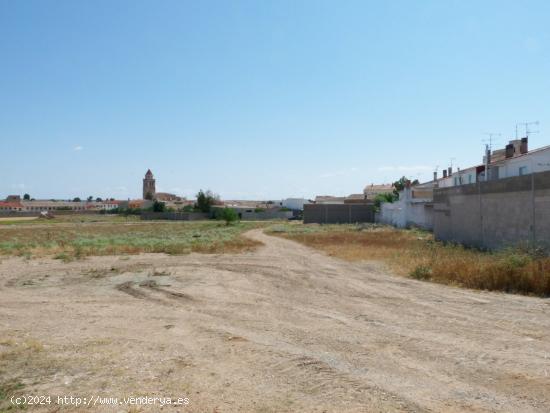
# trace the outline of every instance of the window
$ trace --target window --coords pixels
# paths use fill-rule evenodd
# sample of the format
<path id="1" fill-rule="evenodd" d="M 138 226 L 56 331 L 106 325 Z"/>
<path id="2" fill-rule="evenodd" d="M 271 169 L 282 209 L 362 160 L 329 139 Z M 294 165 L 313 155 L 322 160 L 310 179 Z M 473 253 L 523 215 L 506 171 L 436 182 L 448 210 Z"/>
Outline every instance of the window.
<path id="1" fill-rule="evenodd" d="M 473 183 L 473 178 L 472 174 L 469 174 L 468 177 L 468 182 L 469 184 Z"/>
<path id="2" fill-rule="evenodd" d="M 521 166 L 523 167 L 519 167 L 519 174 L 520 176 L 528 174 L 527 173 L 527 166 Z"/>

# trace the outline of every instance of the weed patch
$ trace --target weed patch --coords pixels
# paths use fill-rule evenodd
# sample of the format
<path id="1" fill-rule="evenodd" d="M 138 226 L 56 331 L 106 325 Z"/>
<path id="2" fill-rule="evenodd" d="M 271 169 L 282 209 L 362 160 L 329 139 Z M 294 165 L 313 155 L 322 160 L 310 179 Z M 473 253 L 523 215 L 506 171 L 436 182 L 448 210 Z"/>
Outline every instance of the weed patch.
<path id="1" fill-rule="evenodd" d="M 267 233 L 294 240 L 323 251 L 330 255 L 351 261 L 360 260 L 374 260 L 383 261 L 397 273 L 417 279 L 462 286 L 468 288 L 545 296 L 550 296 L 550 258 L 539 251 L 531 251 L 519 248 L 493 252 L 487 252 L 466 248 L 460 245 L 446 244 L 434 241 L 431 233 L 419 230 L 402 230 L 374 224 L 352 225 L 323 225 L 279 224 L 266 229 Z"/>
<path id="2" fill-rule="evenodd" d="M 238 252 L 254 248 L 260 243 L 241 236 L 243 232 L 261 225 L 257 223 L 238 223 L 228 226 L 216 221 L 190 222 L 111 222 L 106 226 L 104 222 L 94 223 L 87 221 L 83 223 L 63 223 L 57 225 L 38 226 L 6 226 L 0 229 L 0 255 L 13 255 L 26 257 L 50 255 L 57 259 L 67 262 L 95 255 L 123 255 L 143 253 L 162 253 L 177 255 L 195 252 L 209 253 Z"/>

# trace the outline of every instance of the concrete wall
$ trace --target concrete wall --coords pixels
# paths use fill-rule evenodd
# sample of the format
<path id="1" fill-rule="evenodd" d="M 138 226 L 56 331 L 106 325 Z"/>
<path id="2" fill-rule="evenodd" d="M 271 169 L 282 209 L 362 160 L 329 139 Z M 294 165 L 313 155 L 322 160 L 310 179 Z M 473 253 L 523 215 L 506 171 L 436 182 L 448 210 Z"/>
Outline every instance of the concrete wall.
<path id="1" fill-rule="evenodd" d="M 143 211 L 140 215 L 141 220 L 181 220 L 185 221 L 204 220 L 210 218 L 210 214 L 206 213 L 194 212 L 189 213 L 173 212 L 159 212 Z"/>
<path id="2" fill-rule="evenodd" d="M 271 208 L 263 210 L 256 212 L 256 208 L 229 207 L 227 208 L 233 209 L 237 213 L 240 220 L 246 220 L 250 221 L 261 220 L 287 220 L 293 217 L 293 211 L 282 211 L 277 208 Z M 211 215 L 214 219 L 216 216 L 216 211 L 225 208 L 223 207 L 213 207 Z"/>
<path id="3" fill-rule="evenodd" d="M 438 189 L 434 190 L 434 234 L 436 239 L 461 243 L 484 248 L 495 249 L 527 243 L 550 248 L 550 172 L 538 173 L 449 188 Z"/>
<path id="4" fill-rule="evenodd" d="M 343 223 L 374 222 L 374 206 L 371 204 L 305 204 L 304 207 L 303 221 L 305 224 L 310 223 L 328 223 L 326 224 Z"/>
<path id="5" fill-rule="evenodd" d="M 286 220 L 293 217 L 293 212 L 291 211 L 267 210 L 260 212 L 236 212 L 240 215 L 240 219 L 245 220 L 277 220 L 281 219 Z"/>

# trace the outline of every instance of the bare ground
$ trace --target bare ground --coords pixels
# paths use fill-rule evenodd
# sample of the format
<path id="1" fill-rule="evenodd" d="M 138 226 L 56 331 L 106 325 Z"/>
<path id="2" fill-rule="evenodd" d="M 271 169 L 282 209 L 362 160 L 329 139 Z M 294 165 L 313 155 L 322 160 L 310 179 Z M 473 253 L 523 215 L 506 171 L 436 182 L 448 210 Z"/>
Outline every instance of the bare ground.
<path id="1" fill-rule="evenodd" d="M 21 258 L 3 259 L 0 265 L 0 383 L 18 383 L 24 394 L 128 396 L 132 395 L 189 397 L 188 407 L 164 407 L 163 411 L 214 412 L 299 412 L 473 411 L 550 412 L 550 301 L 536 298 L 470 291 L 393 276 L 376 263 L 349 263 L 326 256 L 301 245 L 253 230 L 249 236 L 266 244 L 255 252 L 241 254 L 169 256 L 153 253 L 127 257 L 95 257 L 70 264 L 48 259 L 25 260 Z M 93 411 L 129 411 L 128 406 L 96 407 Z M 137 408 L 133 411 L 159 411 L 158 406 Z M 55 412 L 54 405 L 41 410 Z"/>

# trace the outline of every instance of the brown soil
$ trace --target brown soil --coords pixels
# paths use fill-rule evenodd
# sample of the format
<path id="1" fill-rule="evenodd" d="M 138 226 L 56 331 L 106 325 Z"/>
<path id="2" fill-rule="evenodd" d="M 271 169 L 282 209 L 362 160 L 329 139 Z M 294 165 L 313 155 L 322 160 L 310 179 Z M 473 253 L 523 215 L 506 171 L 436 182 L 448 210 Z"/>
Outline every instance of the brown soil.
<path id="1" fill-rule="evenodd" d="M 165 406 L 163 411 L 202 412 L 302 412 L 471 411 L 550 412 L 550 300 L 466 290 L 393 276 L 376 263 L 350 263 L 331 258 L 299 244 L 254 230 L 248 236 L 266 245 L 256 251 L 241 254 L 169 256 L 161 254 L 146 254 L 127 257 L 105 256 L 67 263 L 49 259 L 4 258 L 0 264 L 0 387 L 19 394 L 120 397 L 133 395 L 189 397 L 188 407 Z M 88 411 L 160 411 L 160 407 L 103 406 Z M 56 411 L 57 405 L 36 410 Z M 61 411 L 82 411 L 81 407 Z"/>

